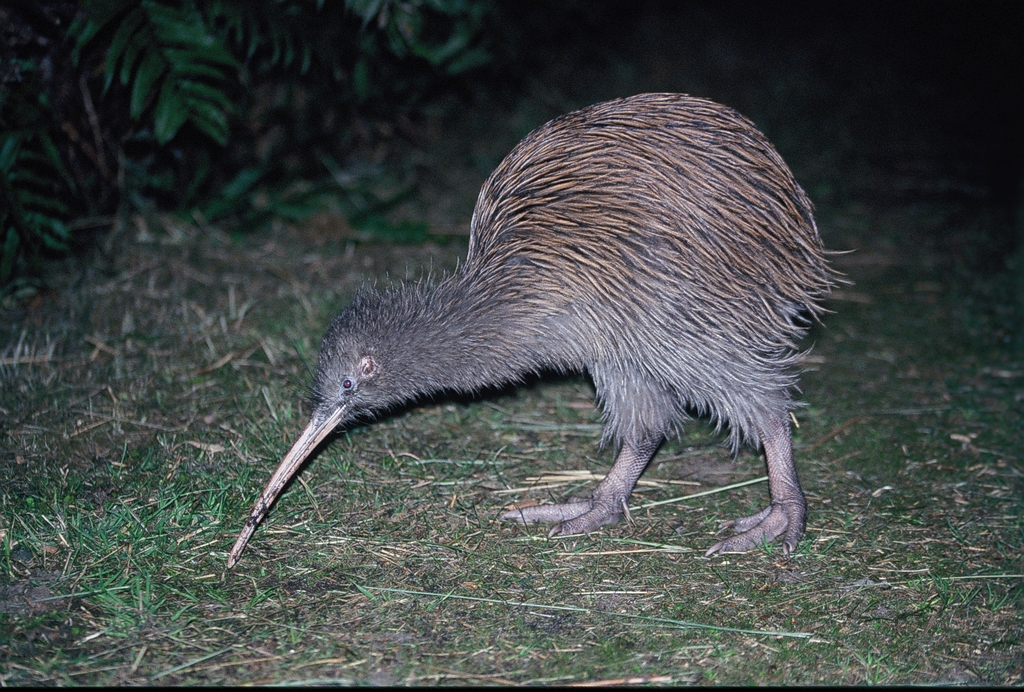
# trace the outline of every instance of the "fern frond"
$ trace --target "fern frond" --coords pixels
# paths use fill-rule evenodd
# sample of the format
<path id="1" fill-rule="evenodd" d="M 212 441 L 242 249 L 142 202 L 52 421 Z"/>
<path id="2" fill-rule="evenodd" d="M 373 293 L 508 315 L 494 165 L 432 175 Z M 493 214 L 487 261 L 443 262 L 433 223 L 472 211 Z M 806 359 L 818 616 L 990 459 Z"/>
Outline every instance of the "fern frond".
<path id="1" fill-rule="evenodd" d="M 76 40 L 74 54 L 77 58 L 83 48 L 111 24 L 116 24 L 106 51 L 104 70 L 104 92 L 108 90 L 116 76 L 124 86 L 131 84 L 129 115 L 136 120 L 149 116 L 157 143 L 166 145 L 188 121 L 220 145 L 226 143 L 229 133 L 228 115 L 234 111 L 230 94 L 237 84 L 241 66 L 208 25 L 202 13 L 191 4 L 171 5 L 151 0 L 93 0 L 85 3 L 87 19 L 71 28 Z"/>

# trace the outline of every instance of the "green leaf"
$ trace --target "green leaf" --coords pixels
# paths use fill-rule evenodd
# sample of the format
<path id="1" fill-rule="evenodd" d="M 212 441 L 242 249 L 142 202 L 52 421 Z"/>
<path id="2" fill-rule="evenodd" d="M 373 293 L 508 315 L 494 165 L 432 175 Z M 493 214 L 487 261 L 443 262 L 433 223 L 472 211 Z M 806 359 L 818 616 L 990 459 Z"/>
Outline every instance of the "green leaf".
<path id="1" fill-rule="evenodd" d="M 76 191 L 76 185 L 73 177 L 66 167 L 52 139 L 48 134 L 44 134 L 39 139 L 41 148 L 45 154 L 51 167 L 60 174 L 64 182 L 71 191 Z"/>
<path id="2" fill-rule="evenodd" d="M 472 30 L 466 22 L 459 22 L 446 42 L 440 45 L 433 46 L 426 43 L 414 43 L 411 48 L 416 55 L 425 59 L 433 65 L 437 66 L 454 56 L 459 52 L 465 49 L 472 37 Z"/>
<path id="3" fill-rule="evenodd" d="M 272 47 L 272 54 L 269 62 L 273 65 L 279 64 L 281 52 L 281 46 L 282 42 L 281 35 L 275 32 L 273 36 Z"/>
<path id="4" fill-rule="evenodd" d="M 221 66 L 221 69 L 236 69 L 240 67 L 236 60 L 219 44 L 210 45 L 211 37 L 204 35 L 201 40 L 193 43 L 177 44 L 167 41 L 169 47 L 165 48 L 165 54 L 173 63 L 175 54 L 180 54 L 183 62 L 203 62 Z"/>
<path id="5" fill-rule="evenodd" d="M 148 48 L 152 45 L 153 41 L 152 33 L 148 27 L 136 34 L 126 48 L 121 63 L 120 80 L 121 86 L 126 86 L 129 82 L 133 71 L 138 63 L 140 58 L 148 52 Z"/>
<path id="6" fill-rule="evenodd" d="M 201 14 L 197 11 L 172 8 L 148 0 L 142 3 L 149 15 L 161 43 L 170 46 L 184 47 L 194 52 L 196 58 L 237 68 L 238 63 L 228 50 L 207 30 Z"/>
<path id="7" fill-rule="evenodd" d="M 36 211 L 32 213 L 41 213 L 46 212 L 54 214 L 66 214 L 68 210 L 67 206 L 57 198 L 53 197 L 52 194 L 38 194 L 25 189 L 19 189 L 17 193 L 19 201 L 24 209 L 32 209 Z"/>
<path id="8" fill-rule="evenodd" d="M 193 205 L 195 197 L 201 186 L 208 178 L 212 169 L 210 156 L 205 148 L 198 151 L 198 158 L 193 168 L 194 172 L 184 192 L 182 193 L 180 203 L 182 208 L 186 208 Z"/>
<path id="9" fill-rule="evenodd" d="M 229 132 L 229 126 L 224 112 L 207 101 L 194 99 L 186 97 L 185 99 L 190 111 L 190 120 L 202 131 L 222 146 L 227 143 Z"/>
<path id="10" fill-rule="evenodd" d="M 261 168 L 252 167 L 241 170 L 233 179 L 222 188 L 220 195 L 233 198 L 241 196 L 251 189 L 259 180 L 263 176 L 264 172 Z"/>
<path id="11" fill-rule="evenodd" d="M 8 177 L 11 183 L 18 187 L 31 186 L 35 186 L 44 188 L 52 185 L 53 181 L 52 172 L 45 168 L 45 174 L 29 170 L 27 170 L 27 166 L 23 165 L 11 171 Z M 22 163 L 30 161 L 30 157 L 26 156 L 22 158 Z"/>
<path id="12" fill-rule="evenodd" d="M 118 64 L 127 48 L 135 37 L 136 33 L 142 25 L 146 15 L 138 8 L 128 13 L 120 23 L 108 47 L 105 59 L 103 94 L 108 90 L 113 80 Z M 130 65 L 124 68 L 130 72 Z"/>
<path id="13" fill-rule="evenodd" d="M 378 15 L 386 0 L 345 0 L 345 5 L 347 9 L 363 19 L 363 28 L 365 29 L 369 22 Z"/>
<path id="14" fill-rule="evenodd" d="M 51 233 L 40 233 L 41 239 L 46 247 L 52 250 L 59 251 L 67 251 L 68 247 L 65 240 L 69 238 L 69 233 L 63 222 L 55 218 L 47 217 L 38 219 L 39 226 L 43 228 L 48 229 Z"/>
<path id="15" fill-rule="evenodd" d="M 208 220 L 213 221 L 228 213 L 239 206 L 244 200 L 245 195 L 253 188 L 265 172 L 259 168 L 247 168 L 242 170 L 228 183 L 221 189 L 218 195 L 201 210 L 204 217 Z"/>
<path id="16" fill-rule="evenodd" d="M 167 70 L 168 65 L 162 55 L 157 50 L 149 50 L 140 65 L 133 84 L 130 102 L 130 114 L 133 119 L 138 119 L 141 115 L 156 83 Z M 165 88 L 169 81 L 165 81 Z"/>
<path id="17" fill-rule="evenodd" d="M 259 25 L 254 18 L 252 19 L 249 28 L 249 34 L 250 38 L 246 53 L 246 60 L 252 59 L 258 49 L 263 42 Z"/>
<path id="18" fill-rule="evenodd" d="M 222 91 L 202 82 L 184 79 L 178 80 L 178 86 L 184 96 L 199 100 L 204 100 L 216 103 L 223 111 L 232 112 L 234 109 L 233 104 L 226 94 Z"/>
<path id="19" fill-rule="evenodd" d="M 21 140 L 20 134 L 15 132 L 0 133 L 0 143 L 0 171 L 7 173 L 12 169 L 18 157 Z"/>
<path id="20" fill-rule="evenodd" d="M 13 265 L 16 257 L 19 244 L 19 237 L 14 227 L 7 228 L 5 240 L 0 258 L 0 282 L 6 282 L 9 278 L 13 269 Z"/>
<path id="21" fill-rule="evenodd" d="M 219 81 L 226 81 L 224 73 L 221 68 L 212 67 L 201 62 L 188 60 L 186 52 L 182 51 L 172 51 L 168 50 L 163 53 L 171 58 L 173 69 L 176 74 L 200 77 L 209 77 Z M 170 53 L 175 53 L 174 57 L 169 56 Z"/>
<path id="22" fill-rule="evenodd" d="M 352 76 L 353 87 L 358 101 L 363 102 L 370 96 L 372 88 L 370 78 L 368 61 L 362 55 L 357 61 L 353 69 Z"/>
<path id="23" fill-rule="evenodd" d="M 83 3 L 85 12 L 84 19 L 75 18 L 68 30 L 68 35 L 75 38 L 75 45 L 72 51 L 72 63 L 77 66 L 81 50 L 105 27 L 116 17 L 126 11 L 131 6 L 137 4 L 136 0 L 95 0 Z"/>
<path id="24" fill-rule="evenodd" d="M 490 62 L 492 58 L 489 52 L 482 48 L 475 48 L 467 51 L 456 57 L 447 64 L 445 68 L 449 74 L 458 74 L 484 65 Z"/>
<path id="25" fill-rule="evenodd" d="M 178 91 L 176 81 L 169 79 L 165 79 L 160 94 L 154 114 L 154 135 L 159 144 L 165 144 L 171 140 L 188 118 L 188 110 Z"/>
<path id="26" fill-rule="evenodd" d="M 293 63 L 295 56 L 295 51 L 293 38 L 290 32 L 284 35 L 285 51 L 283 65 L 288 68 Z"/>
<path id="27" fill-rule="evenodd" d="M 17 157 L 17 162 L 23 164 L 30 164 L 39 165 L 45 167 L 50 163 L 45 153 L 41 152 L 30 146 L 37 138 L 32 135 L 36 133 L 27 133 L 23 140 L 22 144 L 27 146 L 19 147 Z M 19 175 L 19 169 L 15 168 L 13 175 Z"/>

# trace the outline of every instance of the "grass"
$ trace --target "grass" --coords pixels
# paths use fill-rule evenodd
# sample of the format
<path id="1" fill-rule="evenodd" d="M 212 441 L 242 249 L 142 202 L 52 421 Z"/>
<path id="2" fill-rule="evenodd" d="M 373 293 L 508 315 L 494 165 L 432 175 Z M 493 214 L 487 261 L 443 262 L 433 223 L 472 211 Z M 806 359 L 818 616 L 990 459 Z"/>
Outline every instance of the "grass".
<path id="1" fill-rule="evenodd" d="M 477 401 L 427 403 L 338 438 L 311 462 L 274 508 L 234 570 L 225 570 L 225 556 L 257 493 L 309 414 L 301 396 L 320 328 L 340 302 L 337 293 L 298 290 L 270 272 L 259 277 L 260 256 L 295 274 L 303 259 L 290 240 L 270 233 L 249 249 L 193 238 L 184 264 L 180 248 L 135 244 L 116 273 L 52 301 L 71 313 L 94 301 L 90 321 L 117 325 L 55 332 L 26 319 L 3 354 L 6 482 L 0 499 L 1 665 L 4 684 L 211 683 L 548 683 L 573 681 L 759 683 L 1020 682 L 1022 575 L 1020 368 L 969 331 L 959 286 L 905 267 L 844 267 L 857 282 L 853 298 L 832 303 L 834 313 L 816 333 L 794 440 L 811 512 L 807 535 L 789 560 L 774 545 L 746 554 L 703 559 L 722 519 L 753 511 L 766 500 L 762 459 L 746 450 L 734 461 L 701 424 L 662 449 L 631 502 L 633 521 L 586 537 L 554 539 L 496 521 L 498 510 L 513 499 L 587 493 L 611 461 L 595 447 L 600 431 L 586 380 L 544 382 Z M 350 255 L 356 266 L 365 251 L 386 271 L 409 261 L 401 247 L 367 247 Z M 173 272 L 183 284 L 149 299 L 146 292 Z M 458 249 L 433 248 L 438 263 L 457 257 Z M 126 310 L 136 314 L 134 332 L 120 330 Z M 887 329 L 912 314 L 915 329 Z"/>
<path id="2" fill-rule="evenodd" d="M 466 250 L 463 241 L 415 246 L 364 244 L 343 219 L 328 216 L 239 238 L 176 221 L 173 235 L 152 227 L 144 243 L 129 222 L 114 234 L 115 256 L 53 267 L 49 291 L 5 300 L 0 318 L 0 684 L 681 684 L 766 684 L 1021 683 L 1024 618 L 1024 397 L 1024 360 L 1012 348 L 1012 275 L 983 269 L 975 257 L 999 221 L 986 204 L 956 196 L 894 195 L 883 164 L 848 165 L 858 188 L 832 169 L 853 156 L 833 121 L 786 114 L 806 130 L 772 134 L 819 203 L 818 222 L 829 247 L 858 249 L 835 260 L 854 283 L 836 292 L 826 319 L 811 334 L 794 439 L 797 464 L 810 505 L 808 532 L 789 559 L 774 544 L 744 555 L 701 557 L 719 537 L 719 521 L 756 511 L 767 501 L 763 459 L 746 449 L 734 460 L 702 421 L 662 447 L 631 500 L 632 521 L 584 537 L 553 538 L 496 520 L 503 505 L 525 498 L 554 499 L 588 492 L 611 465 L 586 379 L 546 381 L 476 399 L 428 401 L 338 437 L 305 467 L 258 529 L 236 568 L 226 571 L 225 558 L 257 495 L 310 414 L 304 398 L 322 329 L 364 280 L 386 282 L 451 268 Z M 494 128 L 523 129 L 513 113 L 509 123 L 458 129 L 435 143 L 432 169 L 434 186 L 389 216 L 464 232 L 468 215 L 438 220 L 438 209 L 468 209 L 483 174 L 470 161 L 493 156 Z M 924 158 L 921 187 L 939 175 Z"/>

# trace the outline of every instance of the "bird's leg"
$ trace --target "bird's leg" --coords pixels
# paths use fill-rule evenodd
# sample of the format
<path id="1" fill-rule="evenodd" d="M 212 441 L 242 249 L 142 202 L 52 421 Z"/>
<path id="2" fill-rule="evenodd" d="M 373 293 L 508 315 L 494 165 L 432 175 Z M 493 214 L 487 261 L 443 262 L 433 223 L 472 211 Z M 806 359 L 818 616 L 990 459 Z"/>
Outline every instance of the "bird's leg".
<path id="1" fill-rule="evenodd" d="M 628 516 L 627 501 L 638 479 L 659 446 L 660 439 L 639 442 L 624 442 L 620 453 L 612 469 L 597 487 L 590 498 L 577 498 L 561 504 L 540 505 L 512 510 L 502 515 L 501 519 L 517 521 L 521 523 L 550 522 L 559 523 L 550 531 L 549 536 L 587 533 L 607 524 L 616 522 L 625 510 Z"/>
<path id="2" fill-rule="evenodd" d="M 806 501 L 801 489 L 792 457 L 791 438 L 788 421 L 776 418 L 760 434 L 766 457 L 771 505 L 757 514 L 724 522 L 723 526 L 732 528 L 737 534 L 715 544 L 707 551 L 706 557 L 718 552 L 743 552 L 772 541 L 779 536 L 783 536 L 783 552 L 787 555 L 794 550 L 804 532 L 806 519 Z"/>

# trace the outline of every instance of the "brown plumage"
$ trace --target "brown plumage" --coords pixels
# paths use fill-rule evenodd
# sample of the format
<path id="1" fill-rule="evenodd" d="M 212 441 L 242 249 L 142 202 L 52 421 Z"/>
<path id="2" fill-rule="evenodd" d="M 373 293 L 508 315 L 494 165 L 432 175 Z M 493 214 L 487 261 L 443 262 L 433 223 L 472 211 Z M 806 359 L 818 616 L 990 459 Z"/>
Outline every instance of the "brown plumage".
<path id="1" fill-rule="evenodd" d="M 470 392 L 545 371 L 589 373 L 606 423 L 603 441 L 621 448 L 616 464 L 591 498 L 509 511 L 505 519 L 559 522 L 551 533 L 578 533 L 618 520 L 636 480 L 663 439 L 696 413 L 729 428 L 734 447 L 742 442 L 765 445 L 772 505 L 757 515 L 729 522 L 739 533 L 707 551 L 745 550 L 781 535 L 788 553 L 804 531 L 805 503 L 791 459 L 789 422 L 797 345 L 833 283 L 807 198 L 775 150 L 751 122 L 734 111 L 710 101 L 674 94 L 644 94 L 582 108 L 543 125 L 520 142 L 485 182 L 474 210 L 468 256 L 458 270 L 437 283 L 362 291 L 328 329 L 321 345 L 311 422 L 272 478 L 228 559 L 231 565 L 285 483 L 318 443 L 335 428 L 426 394 L 448 391 Z"/>

